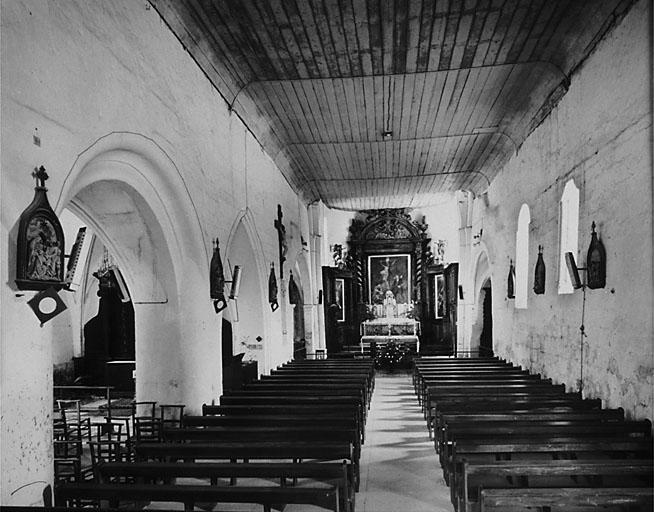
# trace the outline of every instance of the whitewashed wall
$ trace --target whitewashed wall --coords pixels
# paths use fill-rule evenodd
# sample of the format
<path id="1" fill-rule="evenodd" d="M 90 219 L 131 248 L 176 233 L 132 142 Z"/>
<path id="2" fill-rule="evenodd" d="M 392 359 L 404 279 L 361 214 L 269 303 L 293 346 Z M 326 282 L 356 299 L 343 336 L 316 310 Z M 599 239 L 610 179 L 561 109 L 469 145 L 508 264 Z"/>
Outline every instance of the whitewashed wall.
<path id="1" fill-rule="evenodd" d="M 425 221 L 429 227 L 427 233 L 431 240 L 432 251 L 436 255 L 435 242 L 441 238 L 447 242 L 445 257 L 447 262 L 459 262 L 459 218 L 457 204 L 457 199 L 454 194 L 440 194 L 435 196 L 433 205 L 412 209 L 408 212 L 412 219 L 420 222 L 424 215 Z M 339 243 L 346 251 L 350 225 L 357 212 L 354 212 L 325 208 L 326 227 L 325 237 L 327 242 L 327 248 Z M 323 265 L 332 266 L 334 265 L 331 253 L 328 249 L 324 257 Z"/>
<path id="2" fill-rule="evenodd" d="M 482 243 L 471 248 L 465 288 L 482 284 L 475 281 L 476 261 L 481 251 L 487 251 L 492 276 L 494 345 L 496 353 L 578 391 L 581 372 L 580 347 L 580 327 L 582 320 L 582 290 L 570 295 L 558 295 L 559 203 L 566 181 L 573 178 L 580 191 L 579 246 L 578 265 L 584 267 L 593 220 L 607 251 L 607 287 L 587 292 L 584 324 L 586 331 L 583 366 L 584 396 L 603 398 L 607 407 L 624 407 L 630 417 L 652 418 L 653 367 L 652 199 L 651 36 L 650 32 L 651 2 L 641 1 L 599 46 L 572 80 L 568 93 L 541 126 L 535 130 L 489 188 L 488 200 L 476 199 L 472 234 L 483 228 Z M 512 300 L 505 299 L 509 259 L 515 259 L 515 235 L 520 207 L 525 202 L 531 210 L 528 310 L 515 309 Z M 543 245 L 546 270 L 546 291 L 543 296 L 532 293 L 538 244 Z M 473 298 L 467 299 L 467 333 L 476 317 Z"/>
<path id="3" fill-rule="evenodd" d="M 30 175 L 35 166 L 44 165 L 50 174 L 48 198 L 58 213 L 72 204 L 115 254 L 134 297 L 137 328 L 137 393 L 139 397 L 185 401 L 191 411 L 221 394 L 220 323 L 209 302 L 208 269 L 212 238 L 219 237 L 223 250 L 240 212 L 249 211 L 262 254 L 255 254 L 260 276 L 266 276 L 271 261 L 278 263 L 277 233 L 272 226 L 278 203 L 283 207 L 287 228 L 293 223 L 309 238 L 307 213 L 283 176 L 238 119 L 228 113 L 224 102 L 147 2 L 124 0 L 105 2 L 32 0 L 2 2 L 2 219 L 0 260 L 2 276 L 2 406 L 0 504 L 39 504 L 44 484 L 52 481 L 52 372 L 55 331 L 50 323 L 41 328 L 26 303 L 35 292 L 18 293 L 14 286 L 16 232 L 19 215 L 32 199 L 34 182 Z M 290 309 L 285 304 L 275 314 L 264 308 L 264 317 L 241 320 L 259 323 L 266 345 L 264 371 L 290 358 L 292 343 L 288 332 Z M 289 240 L 289 254 L 300 252 L 300 237 Z M 40 148 L 31 142 L 35 132 L 41 138 Z"/>

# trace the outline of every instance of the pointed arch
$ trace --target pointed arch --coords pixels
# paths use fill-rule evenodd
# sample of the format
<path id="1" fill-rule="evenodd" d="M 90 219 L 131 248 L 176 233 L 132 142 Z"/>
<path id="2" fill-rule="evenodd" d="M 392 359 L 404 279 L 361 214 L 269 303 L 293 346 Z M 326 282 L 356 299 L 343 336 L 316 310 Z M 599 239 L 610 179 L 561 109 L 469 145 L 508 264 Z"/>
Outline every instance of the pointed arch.
<path id="1" fill-rule="evenodd" d="M 220 374 L 214 370 L 220 367 L 220 351 L 206 348 L 206 334 L 220 336 L 220 325 L 213 312 L 207 295 L 198 294 L 197 290 L 208 289 L 209 253 L 195 208 L 181 174 L 168 154 L 152 139 L 136 133 L 112 132 L 100 138 L 80 153 L 66 175 L 55 208 L 59 212 L 67 207 L 85 221 L 113 254 L 130 291 L 135 309 L 136 347 L 136 397 L 151 400 L 178 400 L 189 404 L 191 411 L 202 401 L 212 400 L 220 394 Z"/>
<path id="2" fill-rule="evenodd" d="M 247 360 L 257 360 L 259 373 L 264 373 L 268 370 L 270 354 L 270 332 L 271 332 L 267 285 L 268 281 L 267 266 L 263 258 L 264 252 L 262 243 L 257 231 L 252 213 L 249 209 L 245 208 L 238 213 L 231 227 L 224 253 L 227 267 L 237 265 L 241 266 L 241 280 L 239 296 L 232 306 L 237 313 L 233 320 L 233 340 L 235 353 L 245 352 Z M 226 279 L 232 278 L 228 269 Z M 264 342 L 257 341 L 260 337 Z M 243 322 L 244 317 L 249 321 Z"/>

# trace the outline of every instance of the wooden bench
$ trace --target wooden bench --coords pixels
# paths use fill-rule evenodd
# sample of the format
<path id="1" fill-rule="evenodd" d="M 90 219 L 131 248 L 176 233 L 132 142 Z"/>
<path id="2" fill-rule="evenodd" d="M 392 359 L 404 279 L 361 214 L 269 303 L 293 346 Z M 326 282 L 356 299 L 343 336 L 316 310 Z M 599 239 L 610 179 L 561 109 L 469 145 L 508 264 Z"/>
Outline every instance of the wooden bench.
<path id="1" fill-rule="evenodd" d="M 559 396 L 541 397 L 543 396 L 533 397 L 522 393 L 496 396 L 480 395 L 468 397 L 457 396 L 439 397 L 430 401 L 426 406 L 426 417 L 429 427 L 440 412 L 475 412 L 494 411 L 531 410 L 545 408 L 564 408 L 568 410 L 599 410 L 601 406 L 601 399 L 581 399 L 578 394 L 567 394 Z"/>
<path id="2" fill-rule="evenodd" d="M 303 426 L 299 425 L 283 425 L 279 426 L 265 425 L 249 425 L 247 426 L 189 427 L 169 429 L 164 431 L 163 436 L 165 441 L 200 441 L 204 442 L 221 441 L 238 441 L 245 439 L 255 442 L 259 441 L 278 442 L 316 442 L 320 441 L 333 442 L 349 442 L 353 448 L 353 463 L 358 466 L 361 450 L 360 432 L 355 428 L 339 427 L 320 425 Z"/>
<path id="3" fill-rule="evenodd" d="M 638 437 L 646 439 L 651 437 L 651 423 L 648 419 L 640 421 L 628 421 L 608 423 L 604 424 L 590 421 L 571 421 L 560 424 L 556 422 L 483 422 L 458 426 L 447 431 L 445 437 L 438 450 L 446 459 L 450 458 L 456 446 L 467 441 L 473 441 L 480 442 L 486 440 L 490 441 L 510 438 L 523 439 L 528 443 L 530 439 L 539 444 L 546 440 L 553 441 L 569 439 L 584 440 L 589 440 L 594 437 L 601 438 L 613 438 Z"/>
<path id="4" fill-rule="evenodd" d="M 337 461 L 348 460 L 353 466 L 356 491 L 360 480 L 359 466 L 354 456 L 352 444 L 346 441 L 338 442 L 328 442 L 323 440 L 313 441 L 221 441 L 182 443 L 136 443 L 135 450 L 137 461 L 144 462 L 150 460 L 168 462 L 182 461 L 189 462 L 198 460 L 255 461 L 281 460 L 292 461 Z"/>
<path id="5" fill-rule="evenodd" d="M 529 386 L 544 387 L 549 387 L 553 385 L 551 379 L 542 379 L 538 376 L 530 375 L 513 375 L 491 374 L 489 375 L 446 376 L 439 376 L 422 378 L 419 384 L 418 395 L 419 404 L 422 404 L 426 397 L 428 388 L 432 387 L 437 388 L 443 388 L 455 386 L 484 386 L 503 387 L 507 385 L 524 384 Z"/>
<path id="6" fill-rule="evenodd" d="M 264 377 L 260 380 L 249 384 L 244 387 L 245 390 L 260 389 L 294 390 L 299 388 L 307 390 L 327 390 L 333 392 L 343 392 L 346 394 L 361 394 L 363 402 L 368 408 L 371 397 L 365 381 L 356 381 L 328 378 L 321 379 L 317 378 L 312 379 L 306 378 L 296 379 L 288 377 Z"/>
<path id="7" fill-rule="evenodd" d="M 356 407 L 359 415 L 359 420 L 364 426 L 366 418 L 366 409 L 363 405 L 360 397 L 341 395 L 336 396 L 330 395 L 305 395 L 274 392 L 271 391 L 267 392 L 260 391 L 258 392 L 243 392 L 227 395 L 220 396 L 220 405 L 263 405 L 268 406 L 275 402 L 285 406 L 300 405 L 322 405 L 326 407 L 337 405 L 341 406 L 346 405 Z"/>
<path id="8" fill-rule="evenodd" d="M 259 381 L 246 385 L 243 390 L 230 393 L 230 395 L 242 393 L 249 393 L 254 392 L 269 393 L 273 392 L 287 394 L 292 394 L 310 396 L 354 396 L 360 399 L 363 406 L 367 410 L 369 402 L 369 398 L 366 390 L 364 386 L 354 386 L 346 384 L 330 383 L 311 384 L 299 382 L 289 383 L 276 383 L 272 381 Z"/>
<path id="9" fill-rule="evenodd" d="M 225 503 L 254 503 L 263 505 L 264 512 L 270 512 L 274 506 L 289 504 L 315 505 L 336 512 L 341 511 L 339 491 L 337 487 L 270 487 L 250 486 L 222 487 L 202 485 L 132 484 L 80 483 L 65 482 L 55 487 L 55 504 L 65 506 L 72 501 L 82 499 L 97 500 L 107 502 L 114 507 L 119 507 L 121 501 L 174 502 L 183 503 L 186 510 L 193 510 L 196 503 L 220 502 Z"/>
<path id="10" fill-rule="evenodd" d="M 467 397 L 535 397 L 560 397 L 565 395 L 565 389 L 563 385 L 553 385 L 549 384 L 545 385 L 522 383 L 518 384 L 493 385 L 491 384 L 460 384 L 432 386 L 427 387 L 426 392 L 426 397 L 422 403 L 423 413 L 426 418 L 427 414 L 426 409 L 433 403 L 445 398 L 453 398 L 464 399 Z"/>
<path id="11" fill-rule="evenodd" d="M 169 482 L 174 479 L 183 478 L 206 479 L 215 485 L 219 478 L 228 478 L 232 484 L 237 479 L 249 478 L 264 479 L 279 479 L 280 485 L 285 486 L 287 479 L 303 478 L 332 484 L 338 488 L 341 499 L 341 510 L 354 512 L 355 496 L 353 467 L 346 461 L 339 463 L 288 463 L 278 462 L 256 463 L 171 463 L 151 462 L 129 463 L 103 463 L 97 468 L 101 483 L 112 483 L 116 478 L 121 479 L 130 478 L 141 483 Z"/>
<path id="12" fill-rule="evenodd" d="M 553 438 L 546 436 L 533 436 L 529 438 L 511 436 L 507 437 L 498 436 L 493 439 L 470 439 L 457 441 L 451 445 L 447 453 L 441 452 L 440 457 L 444 478 L 448 483 L 457 465 L 463 461 L 493 462 L 499 459 L 510 460 L 515 455 L 525 458 L 541 458 L 545 460 L 558 458 L 563 459 L 574 457 L 579 458 L 630 458 L 645 459 L 652 458 L 653 451 L 651 439 L 647 438 L 602 437 L 582 438 Z"/>
<path id="13" fill-rule="evenodd" d="M 453 503 L 459 512 L 471 512 L 477 509 L 481 488 L 554 487 L 552 480 L 557 477 L 562 483 L 561 487 L 571 487 L 595 485 L 616 487 L 616 479 L 621 487 L 643 487 L 652 482 L 653 468 L 652 460 L 605 460 L 536 460 L 528 461 L 524 460 L 492 462 L 473 462 L 464 460 L 457 466 L 451 487 Z M 613 483 L 606 486 L 606 479 L 610 479 Z"/>
<path id="14" fill-rule="evenodd" d="M 467 424 L 481 422 L 502 422 L 513 421 L 518 422 L 529 421 L 533 422 L 570 421 L 594 421 L 602 423 L 624 421 L 624 410 L 620 409 L 594 410 L 547 410 L 494 412 L 482 411 L 475 413 L 468 412 L 462 413 L 438 413 L 436 420 L 436 430 L 442 434 L 442 440 L 446 439 L 445 431 L 460 424 Z"/>
<path id="15" fill-rule="evenodd" d="M 320 411 L 313 414 L 261 414 L 257 415 L 249 414 L 230 414 L 219 416 L 184 416 L 183 425 L 189 427 L 250 426 L 254 424 L 265 426 L 301 426 L 308 427 L 318 425 L 325 427 L 355 429 L 358 433 L 362 445 L 364 441 L 364 430 L 354 410 L 351 410 L 351 414 L 345 415 L 324 413 Z"/>
<path id="16" fill-rule="evenodd" d="M 499 376 L 512 377 L 532 375 L 528 371 L 512 367 L 504 368 L 488 368 L 467 370 L 465 369 L 448 369 L 444 370 L 438 369 L 433 369 L 423 370 L 416 374 L 414 374 L 413 385 L 416 392 L 417 393 L 425 380 L 437 378 L 463 378 L 470 377 L 483 378 Z M 540 375 L 534 375 L 534 377 L 540 377 Z"/>
<path id="17" fill-rule="evenodd" d="M 533 510 L 534 507 L 559 507 L 563 510 L 568 510 L 574 507 L 587 507 L 598 508 L 610 506 L 626 507 L 631 511 L 636 510 L 644 512 L 651 512 L 654 502 L 651 486 L 643 488 L 556 488 L 482 489 L 480 495 L 480 511 L 485 512 L 496 511 L 500 512 Z"/>
<path id="18" fill-rule="evenodd" d="M 336 373 L 333 371 L 322 371 L 300 370 L 290 369 L 286 369 L 271 370 L 271 375 L 261 376 L 259 382 L 278 382 L 293 383 L 299 381 L 309 383 L 325 383 L 348 384 L 356 386 L 362 386 L 365 390 L 366 396 L 370 397 L 374 389 L 374 381 L 367 373 L 352 373 L 346 370 Z"/>

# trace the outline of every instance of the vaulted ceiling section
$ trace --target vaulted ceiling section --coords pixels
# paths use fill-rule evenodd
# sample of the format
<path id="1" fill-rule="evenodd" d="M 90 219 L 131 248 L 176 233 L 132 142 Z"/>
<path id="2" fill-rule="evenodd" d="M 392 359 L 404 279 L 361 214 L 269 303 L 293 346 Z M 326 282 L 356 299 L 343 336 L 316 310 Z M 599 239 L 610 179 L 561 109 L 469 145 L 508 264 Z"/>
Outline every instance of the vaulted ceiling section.
<path id="1" fill-rule="evenodd" d="M 480 193 L 567 91 L 572 75 L 597 44 L 634 4 L 632 0 L 149 0 L 235 113 L 240 116 L 295 189 L 308 201 L 320 199 L 332 207 L 353 210 L 394 207 L 413 207 L 432 204 L 437 194 L 461 189 Z"/>

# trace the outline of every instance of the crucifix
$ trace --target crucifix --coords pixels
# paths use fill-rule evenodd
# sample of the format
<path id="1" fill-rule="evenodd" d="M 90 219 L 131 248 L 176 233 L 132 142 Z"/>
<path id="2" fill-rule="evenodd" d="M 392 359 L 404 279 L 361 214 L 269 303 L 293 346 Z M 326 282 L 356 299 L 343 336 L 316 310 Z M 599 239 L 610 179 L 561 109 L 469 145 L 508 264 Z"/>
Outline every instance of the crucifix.
<path id="1" fill-rule="evenodd" d="M 283 279 L 283 264 L 286 259 L 287 246 L 286 243 L 286 231 L 285 227 L 282 222 L 283 214 L 281 205 L 278 204 L 277 213 L 277 218 L 274 222 L 274 226 L 278 232 L 279 254 L 280 279 Z"/>
<path id="2" fill-rule="evenodd" d="M 36 179 L 38 188 L 45 189 L 45 182 L 49 177 L 44 166 L 39 167 L 41 168 L 35 169 L 35 170 L 32 174 L 32 176 Z"/>

